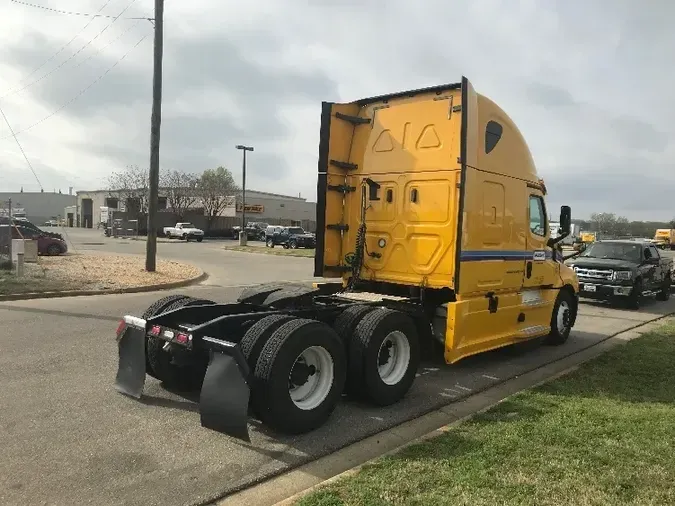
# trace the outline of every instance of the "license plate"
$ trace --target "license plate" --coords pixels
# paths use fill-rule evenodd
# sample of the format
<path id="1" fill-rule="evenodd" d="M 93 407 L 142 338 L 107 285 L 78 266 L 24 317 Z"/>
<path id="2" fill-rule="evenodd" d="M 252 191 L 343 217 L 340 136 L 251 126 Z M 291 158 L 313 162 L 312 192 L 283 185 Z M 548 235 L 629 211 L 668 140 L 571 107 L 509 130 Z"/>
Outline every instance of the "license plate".
<path id="1" fill-rule="evenodd" d="M 589 292 L 596 292 L 596 285 L 590 285 L 586 284 L 585 286 L 584 284 L 583 290 Z"/>

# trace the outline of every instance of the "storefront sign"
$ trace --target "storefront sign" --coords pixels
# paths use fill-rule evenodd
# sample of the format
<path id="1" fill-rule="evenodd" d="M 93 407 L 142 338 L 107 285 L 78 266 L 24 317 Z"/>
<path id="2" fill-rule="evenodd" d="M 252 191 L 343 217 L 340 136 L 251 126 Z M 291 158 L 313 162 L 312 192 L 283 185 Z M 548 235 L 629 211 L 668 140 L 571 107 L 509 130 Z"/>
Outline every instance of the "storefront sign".
<path id="1" fill-rule="evenodd" d="M 264 211 L 264 207 L 263 205 L 255 204 L 247 204 L 245 207 L 246 212 L 249 213 L 263 213 Z M 242 212 L 242 205 L 241 203 L 237 203 L 237 212 Z"/>

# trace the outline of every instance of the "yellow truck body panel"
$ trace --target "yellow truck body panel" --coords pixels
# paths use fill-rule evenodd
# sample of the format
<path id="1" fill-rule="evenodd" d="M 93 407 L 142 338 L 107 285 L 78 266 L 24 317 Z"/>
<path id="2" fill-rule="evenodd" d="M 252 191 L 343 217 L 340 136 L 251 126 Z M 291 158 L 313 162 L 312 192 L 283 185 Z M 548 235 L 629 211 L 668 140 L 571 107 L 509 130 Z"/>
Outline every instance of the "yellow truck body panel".
<path id="1" fill-rule="evenodd" d="M 560 289 L 579 292 L 575 273 L 555 257 L 547 243 L 550 234 L 545 201 L 546 188 L 537 171 L 525 139 L 509 116 L 490 99 L 477 93 L 466 78 L 459 83 L 340 104 L 323 102 L 317 199 L 317 250 L 315 258 L 315 276 L 341 278 L 345 284 L 355 273 L 360 232 L 364 237 L 363 260 L 356 275 L 362 281 L 453 292 L 453 300 L 444 306 L 445 360 L 450 363 L 472 354 L 547 334 L 551 327 L 552 309 Z"/>
<path id="2" fill-rule="evenodd" d="M 654 240 L 656 243 L 666 245 L 675 245 L 675 229 L 657 229 L 655 233 Z"/>

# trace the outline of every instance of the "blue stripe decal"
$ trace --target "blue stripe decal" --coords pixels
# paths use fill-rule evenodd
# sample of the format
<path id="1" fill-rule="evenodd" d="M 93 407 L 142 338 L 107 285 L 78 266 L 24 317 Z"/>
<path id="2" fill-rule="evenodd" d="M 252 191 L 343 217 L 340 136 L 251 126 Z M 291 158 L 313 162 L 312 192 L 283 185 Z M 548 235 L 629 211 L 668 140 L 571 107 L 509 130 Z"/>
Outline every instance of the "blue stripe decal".
<path id="1" fill-rule="evenodd" d="M 552 252 L 549 250 L 526 251 L 520 250 L 467 250 L 461 252 L 460 259 L 462 261 L 474 261 L 497 260 L 517 261 L 522 260 L 533 260 L 536 253 L 544 253 L 546 259 L 552 259 Z"/>

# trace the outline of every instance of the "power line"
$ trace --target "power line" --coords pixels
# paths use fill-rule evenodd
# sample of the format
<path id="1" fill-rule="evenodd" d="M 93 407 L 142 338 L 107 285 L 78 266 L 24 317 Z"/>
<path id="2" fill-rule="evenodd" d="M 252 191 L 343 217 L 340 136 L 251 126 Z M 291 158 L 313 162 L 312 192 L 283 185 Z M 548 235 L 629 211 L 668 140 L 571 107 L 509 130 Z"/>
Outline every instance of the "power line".
<path id="1" fill-rule="evenodd" d="M 131 0 L 131 2 L 107 25 L 97 34 L 72 55 L 62 62 L 56 67 L 41 77 L 33 81 L 18 89 L 9 91 L 0 97 L 0 99 L 5 98 L 13 94 L 19 93 L 36 84 L 57 71 L 90 45 L 95 40 L 107 30 L 125 11 L 129 9 L 136 0 Z"/>
<path id="2" fill-rule="evenodd" d="M 115 18 L 115 16 L 96 13 L 97 14 L 86 13 L 75 11 L 69 11 L 57 9 L 21 1 L 19 0 L 9 0 L 13 3 L 40 9 L 60 14 L 71 15 L 95 18 L 99 17 L 106 18 Z M 154 21 L 154 18 L 148 17 L 126 17 L 121 19 L 132 20 L 143 20 Z"/>
<path id="3" fill-rule="evenodd" d="M 43 187 L 32 165 L 23 149 L 21 144 L 17 138 L 16 134 L 10 124 L 4 112 L 0 106 L 0 113 L 3 117 L 19 148 L 26 162 L 33 174 L 42 191 Z"/>
<path id="4" fill-rule="evenodd" d="M 10 135 L 0 138 L 1 141 L 17 135 L 27 132 L 60 112 L 76 100 L 97 83 L 101 80 L 131 53 L 135 48 L 139 46 L 144 39 L 150 34 L 146 34 L 126 53 L 121 57 L 110 67 L 102 74 L 70 100 L 48 115 L 37 122 Z"/>
<path id="5" fill-rule="evenodd" d="M 22 83 L 52 60 L 74 41 L 88 28 L 90 24 L 94 22 L 96 18 L 92 17 L 82 29 L 69 41 L 65 44 L 55 53 L 40 65 L 19 81 L 18 86 Z M 100 12 L 113 0 L 107 0 L 104 5 L 100 8 L 98 12 Z"/>

